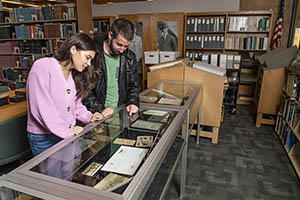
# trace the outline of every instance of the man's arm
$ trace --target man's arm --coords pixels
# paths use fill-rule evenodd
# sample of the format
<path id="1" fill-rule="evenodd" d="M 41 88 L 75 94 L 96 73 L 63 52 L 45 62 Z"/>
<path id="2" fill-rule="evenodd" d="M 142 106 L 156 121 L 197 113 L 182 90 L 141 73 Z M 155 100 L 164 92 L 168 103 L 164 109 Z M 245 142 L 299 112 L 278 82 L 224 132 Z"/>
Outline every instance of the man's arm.
<path id="1" fill-rule="evenodd" d="M 130 56 L 132 59 L 130 63 L 131 66 L 129 66 L 130 70 L 130 72 L 125 72 L 128 73 L 127 94 L 127 106 L 132 104 L 137 106 L 138 108 L 139 106 L 139 88 L 138 79 L 137 62 L 133 52 L 129 52 L 131 53 L 131 56 Z"/>
<path id="2" fill-rule="evenodd" d="M 97 101 L 97 98 L 95 88 L 92 90 L 91 90 L 87 97 L 85 97 L 82 101 L 83 105 L 85 105 L 88 110 L 93 113 L 97 112 L 101 112 L 102 108 L 103 110 L 103 105 Z"/>

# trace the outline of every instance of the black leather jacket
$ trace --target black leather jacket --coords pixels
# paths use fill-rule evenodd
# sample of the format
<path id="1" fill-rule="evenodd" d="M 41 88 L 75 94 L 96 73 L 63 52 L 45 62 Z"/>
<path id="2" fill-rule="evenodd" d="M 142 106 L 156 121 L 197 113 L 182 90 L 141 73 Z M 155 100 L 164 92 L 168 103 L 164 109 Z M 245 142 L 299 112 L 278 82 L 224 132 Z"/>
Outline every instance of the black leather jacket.
<path id="1" fill-rule="evenodd" d="M 137 65 L 136 58 L 133 52 L 128 49 L 122 53 L 120 57 L 120 64 L 118 77 L 119 93 L 119 98 L 118 105 L 124 104 L 127 105 L 133 104 L 139 107 L 139 91 L 138 78 Z M 89 93 L 87 97 L 83 99 L 83 103 L 87 108 L 87 109 L 93 113 L 97 111 L 100 112 L 105 108 L 104 105 L 105 105 L 107 85 L 107 78 L 106 65 L 103 47 L 104 40 L 108 37 L 107 36 L 99 35 L 94 37 L 96 43 L 100 53 L 100 58 L 99 78 L 94 89 Z"/>

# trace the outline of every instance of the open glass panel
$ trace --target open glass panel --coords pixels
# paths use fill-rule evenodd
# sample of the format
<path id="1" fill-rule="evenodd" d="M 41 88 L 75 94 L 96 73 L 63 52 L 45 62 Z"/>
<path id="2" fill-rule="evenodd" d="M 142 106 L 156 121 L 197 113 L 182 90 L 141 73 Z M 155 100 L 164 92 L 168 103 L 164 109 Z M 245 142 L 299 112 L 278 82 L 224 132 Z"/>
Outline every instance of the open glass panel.
<path id="1" fill-rule="evenodd" d="M 148 103 L 167 106 L 178 106 L 176 107 L 185 106 L 187 103 L 189 98 L 193 96 L 194 95 L 196 95 L 199 90 L 201 84 L 199 83 L 189 83 L 170 81 L 162 81 L 152 86 L 144 91 L 140 94 L 140 99 L 141 103 Z"/>

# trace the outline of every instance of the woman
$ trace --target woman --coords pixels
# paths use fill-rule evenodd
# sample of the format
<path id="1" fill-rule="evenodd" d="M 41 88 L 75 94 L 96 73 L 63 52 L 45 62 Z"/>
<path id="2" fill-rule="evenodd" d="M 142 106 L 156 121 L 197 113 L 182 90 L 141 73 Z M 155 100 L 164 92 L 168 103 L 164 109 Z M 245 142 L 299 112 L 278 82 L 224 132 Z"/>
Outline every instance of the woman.
<path id="1" fill-rule="evenodd" d="M 68 38 L 62 45 L 55 56 L 51 58 L 43 58 L 36 61 L 31 68 L 27 82 L 27 92 L 28 116 L 27 129 L 30 147 L 35 156 L 49 148 L 63 139 L 80 133 L 84 128 L 75 125 L 77 120 L 87 123 L 102 119 L 101 114 L 97 112 L 93 114 L 87 110 L 85 106 L 81 103 L 82 98 L 85 97 L 94 86 L 98 76 L 96 72 L 98 67 L 97 60 L 98 55 L 94 41 L 87 35 L 83 33 L 79 33 Z"/>

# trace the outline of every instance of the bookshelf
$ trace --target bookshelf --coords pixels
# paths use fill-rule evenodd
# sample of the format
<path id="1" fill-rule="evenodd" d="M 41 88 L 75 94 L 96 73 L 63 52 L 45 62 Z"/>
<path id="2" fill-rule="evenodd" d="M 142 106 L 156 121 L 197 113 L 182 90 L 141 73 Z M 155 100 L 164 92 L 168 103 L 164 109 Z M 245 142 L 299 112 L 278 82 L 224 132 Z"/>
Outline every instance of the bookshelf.
<path id="1" fill-rule="evenodd" d="M 299 178 L 300 176 L 300 111 L 299 92 L 297 88 L 299 87 L 300 73 L 289 66 L 287 69 L 287 76 L 284 89 L 282 93 L 282 99 L 281 108 L 278 114 L 276 123 L 275 130 L 295 170 Z"/>
<path id="2" fill-rule="evenodd" d="M 64 40 L 71 35 L 77 33 L 77 12 L 75 3 L 69 3 L 67 4 L 59 4 L 30 8 L 17 8 L 10 11 L 1 11 L 0 20 L 0 69 L 0 76 L 1 84 L 11 86 L 17 84 L 21 84 L 25 85 L 30 68 L 35 59 L 47 56 L 52 56 L 56 51 Z"/>
<path id="3" fill-rule="evenodd" d="M 255 54 L 262 54 L 268 51 L 269 44 L 271 36 L 272 24 L 272 13 L 271 9 L 266 11 L 247 11 L 213 12 L 187 13 L 185 19 L 186 22 L 184 50 L 184 55 L 194 60 L 202 61 L 203 55 L 218 54 L 219 56 L 218 65 L 221 61 L 221 55 L 241 55 L 240 71 L 238 79 L 240 80 L 239 83 L 237 97 L 237 104 L 248 104 L 255 101 L 255 86 L 257 78 L 257 65 L 254 64 L 250 58 Z M 207 62 L 211 64 L 210 55 Z M 248 57 L 245 59 L 244 55 Z"/>

